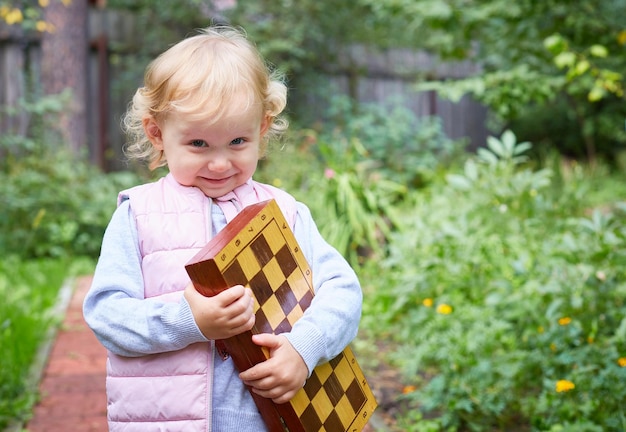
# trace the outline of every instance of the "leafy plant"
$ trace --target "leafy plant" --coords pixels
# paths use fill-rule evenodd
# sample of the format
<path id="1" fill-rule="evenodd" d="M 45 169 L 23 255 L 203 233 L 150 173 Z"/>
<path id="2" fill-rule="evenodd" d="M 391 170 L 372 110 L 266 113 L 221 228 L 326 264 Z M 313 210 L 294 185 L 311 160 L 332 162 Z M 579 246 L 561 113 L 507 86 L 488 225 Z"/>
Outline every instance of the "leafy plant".
<path id="1" fill-rule="evenodd" d="M 261 168 L 255 176 L 257 180 L 264 181 L 287 190 L 304 203 L 308 205 L 324 238 L 341 252 L 354 265 L 362 264 L 366 256 L 373 256 L 382 252 L 386 237 L 392 229 L 395 222 L 393 201 L 406 194 L 405 186 L 384 178 L 372 170 L 367 160 L 356 162 L 354 158 L 340 149 L 334 149 L 325 143 L 317 141 L 317 134 L 310 130 L 305 133 L 308 144 L 304 144 L 303 148 L 283 150 L 282 154 L 272 153 L 268 159 L 261 164 Z M 316 160 L 308 148 L 314 145 L 328 162 Z M 346 151 L 351 154 L 357 152 L 358 142 L 353 142 L 354 147 Z M 281 162 L 285 156 L 291 163 Z"/>
<path id="2" fill-rule="evenodd" d="M 311 189 L 304 188 L 303 201 L 310 205 L 322 232 L 326 238 L 355 264 L 362 264 L 365 257 L 375 257 L 384 253 L 384 247 L 391 232 L 397 228 L 399 221 L 395 213 L 411 188 L 422 187 L 438 174 L 446 164 L 451 164 L 462 151 L 462 142 L 447 139 L 438 120 L 434 118 L 416 119 L 414 114 L 399 104 L 392 103 L 382 106 L 371 104 L 356 105 L 347 97 L 333 97 L 327 114 L 327 119 L 319 128 L 306 130 L 307 150 L 319 156 L 318 170 L 309 181 Z"/>
<path id="3" fill-rule="evenodd" d="M 356 265 L 366 256 L 375 256 L 380 254 L 388 236 L 397 223 L 393 206 L 407 191 L 406 186 L 385 178 L 376 170 L 372 169 L 373 161 L 365 158 L 365 152 L 358 139 L 347 139 L 340 144 L 336 142 L 331 145 L 324 142 L 318 142 L 318 148 L 326 166 L 323 176 L 316 177 L 311 190 L 315 194 L 308 194 L 305 202 L 310 205 L 322 233 L 326 239 Z"/>
<path id="4" fill-rule="evenodd" d="M 5 255 L 0 263 L 0 296 L 4 299 L 0 303 L 0 352 L 2 352 L 2 368 L 0 368 L 0 429 L 4 430 L 11 421 L 22 421 L 27 419 L 37 398 L 37 388 L 30 375 L 38 350 L 48 334 L 48 329 L 59 324 L 60 317 L 53 313 L 59 290 L 66 278 L 92 267 L 90 262 L 49 259 L 22 261 L 18 257 Z"/>
<path id="5" fill-rule="evenodd" d="M 134 184 L 138 181 L 138 176 L 128 172 L 105 175 L 85 160 L 72 154 L 61 145 L 58 137 L 48 134 L 45 125 L 55 119 L 55 113 L 63 109 L 63 95 L 41 99 L 32 103 L 23 102 L 20 108 L 31 115 L 32 128 L 25 134 L 3 135 L 0 139 L 0 151 L 4 156 L 0 164 L 0 206 L 4 209 L 0 215 L 0 254 L 16 254 L 22 257 L 59 257 L 68 254 L 98 256 L 104 230 L 115 207 L 115 198 L 119 190 Z"/>
<path id="6" fill-rule="evenodd" d="M 566 180 L 556 187 L 555 173 L 547 169 L 532 169 L 523 156 L 530 144 L 516 142 L 515 136 L 507 131 L 500 139 L 490 138 L 487 149 L 468 159 L 462 171 L 446 175 L 446 182 L 437 182 L 416 194 L 400 225 L 401 230 L 390 237 L 389 257 L 381 262 L 380 277 L 367 300 L 365 326 L 387 322 L 382 337 L 389 332 L 400 347 L 395 357 L 417 389 L 410 397 L 416 408 L 441 423 L 441 430 L 512 430 L 532 427 L 541 430 L 623 430 L 623 413 L 620 402 L 626 395 L 613 385 L 626 377 L 626 346 L 624 342 L 624 279 L 626 219 L 620 209 L 584 214 L 586 194 L 577 194 Z"/>
<path id="7" fill-rule="evenodd" d="M 418 117 L 398 100 L 392 99 L 380 104 L 366 103 L 359 104 L 344 96 L 332 96 L 329 102 L 329 108 L 325 115 L 323 126 L 320 132 L 321 140 L 332 146 L 342 147 L 345 139 L 357 140 L 362 147 L 361 157 L 368 160 L 371 165 L 385 177 L 412 188 L 422 187 L 430 181 L 442 167 L 448 166 L 464 154 L 465 141 L 461 140 L 451 140 L 446 136 L 440 117 Z M 340 159 L 339 154 L 334 159 Z"/>

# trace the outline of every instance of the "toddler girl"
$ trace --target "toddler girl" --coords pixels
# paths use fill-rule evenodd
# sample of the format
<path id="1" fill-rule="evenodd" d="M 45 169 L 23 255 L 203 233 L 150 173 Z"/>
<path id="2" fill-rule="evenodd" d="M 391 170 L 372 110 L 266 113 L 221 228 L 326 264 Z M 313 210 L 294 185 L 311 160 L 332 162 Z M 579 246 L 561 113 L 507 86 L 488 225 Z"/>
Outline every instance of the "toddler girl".
<path id="1" fill-rule="evenodd" d="M 286 86 L 270 72 L 258 52 L 241 31 L 226 27 L 213 27 L 176 44 L 154 60 L 145 71 L 144 86 L 138 89 L 123 122 L 130 140 L 127 152 L 130 158 L 147 160 L 151 169 L 166 165 L 169 173 L 157 181 L 120 192 L 118 206 L 106 230 L 92 286 L 84 302 L 84 318 L 108 351 L 107 368 L 108 423 L 111 431 L 260 431 L 267 430 L 248 390 L 279 403 L 288 402 L 303 385 L 314 367 L 338 355 L 356 335 L 361 311 L 362 293 L 357 277 L 342 256 L 321 237 L 307 207 L 283 191 L 251 179 L 270 139 L 284 130 L 287 124 L 280 117 L 286 103 Z M 271 198 L 275 199 L 289 222 L 313 272 L 316 295 L 310 307 L 289 333 L 279 335 L 261 334 L 253 336 L 254 343 L 268 348 L 271 358 L 245 371 L 238 372 L 229 358 L 218 355 L 214 342 L 251 329 L 254 324 L 253 298 L 249 289 L 236 285 L 213 297 L 203 297 L 192 286 L 184 265 L 245 206 Z"/>

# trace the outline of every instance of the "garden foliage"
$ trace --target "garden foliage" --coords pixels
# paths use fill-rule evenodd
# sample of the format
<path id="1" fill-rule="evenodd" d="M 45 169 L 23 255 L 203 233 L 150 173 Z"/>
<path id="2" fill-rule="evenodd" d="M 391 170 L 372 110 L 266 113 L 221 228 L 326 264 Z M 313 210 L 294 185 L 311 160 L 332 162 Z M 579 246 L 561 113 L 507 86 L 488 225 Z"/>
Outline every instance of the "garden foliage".
<path id="1" fill-rule="evenodd" d="M 624 87 L 624 75 L 626 35 L 621 18 L 626 11 L 626 4 L 621 0 L 563 2 L 559 0 L 534 0 L 512 3 L 507 0 L 359 0 L 370 7 L 377 21 L 397 22 L 405 41 L 403 46 L 419 46 L 446 59 L 469 60 L 481 66 L 481 73 L 458 79 L 429 78 L 432 82 L 417 84 L 422 90 L 434 89 L 444 96 L 456 100 L 468 93 L 489 107 L 500 125 L 507 125 L 518 135 L 532 140 L 536 146 L 555 148 L 571 156 L 593 158 L 602 155 L 612 156 L 626 147 L 626 132 L 623 126 L 626 109 Z M 396 35 L 399 45 L 404 41 Z"/>
<path id="2" fill-rule="evenodd" d="M 24 261 L 15 256 L 4 256 L 0 264 L 0 335 L 0 351 L 2 355 L 2 367 L 0 367 L 0 430 L 4 430 L 9 423 L 20 423 L 29 418 L 33 407 L 37 399 L 37 383 L 31 366 L 44 359 L 37 359 L 38 351 L 48 336 L 48 330 L 59 324 L 61 317 L 52 313 L 56 304 L 59 290 L 66 278 L 84 270 L 85 264 L 77 261 L 72 264 L 69 259 L 41 259 Z"/>
<path id="3" fill-rule="evenodd" d="M 383 334 L 392 333 L 399 347 L 395 358 L 418 389 L 406 397 L 431 420 L 421 420 L 406 426 L 406 430 L 468 430 L 617 431 L 626 429 L 626 387 L 617 384 L 626 381 L 626 209 L 618 204 L 598 209 L 590 208 L 582 169 L 560 171 L 530 168 L 523 157 L 530 145 L 516 142 L 514 134 L 506 132 L 500 140 L 490 137 L 488 147 L 466 161 L 464 167 L 412 196 L 412 202 L 406 206 L 402 226 L 390 239 L 387 258 L 377 269 L 378 279 L 366 282 L 374 286 L 366 303 L 365 326 L 375 328 L 385 321 Z"/>
<path id="4" fill-rule="evenodd" d="M 56 120 L 55 114 L 65 108 L 64 96 L 49 96 L 32 103 L 22 102 L 19 108 L 30 114 L 32 125 L 28 134 L 7 134 L 0 136 L 0 199 L 0 255 L 16 255 L 22 258 L 76 256 L 98 257 L 103 233 L 116 204 L 117 191 L 138 181 L 137 176 L 129 173 L 104 174 L 86 160 L 71 153 L 46 125 Z"/>
<path id="5" fill-rule="evenodd" d="M 404 396 L 411 407 L 398 422 L 403 431 L 533 430 L 542 431 L 620 431 L 625 427 L 623 402 L 626 390 L 616 384 L 626 379 L 626 274 L 626 207 L 616 199 L 626 193 L 623 177 L 597 166 L 592 170 L 554 155 L 542 167 L 526 156 L 532 149 L 530 143 L 519 143 L 512 131 L 488 139 L 487 147 L 460 158 L 461 164 L 412 165 L 427 181 L 411 185 L 411 163 L 390 159 L 427 160 L 442 149 L 420 147 L 420 127 L 428 127 L 428 123 L 409 122 L 416 127 L 395 141 L 393 146 L 407 144 L 402 155 L 384 150 L 393 138 L 394 115 L 387 111 L 387 123 L 369 110 L 352 117 L 338 107 L 333 121 L 317 129 L 304 131 L 301 148 L 289 149 L 299 162 L 281 165 L 284 155 L 271 154 L 266 164 L 276 183 L 293 191 L 310 206 L 323 234 L 350 256 L 350 242 L 341 238 L 364 239 L 357 234 L 365 227 L 378 234 L 376 254 L 350 261 L 357 267 L 366 290 L 362 328 L 378 340 L 394 341 L 393 362 L 403 368 L 407 382 L 415 385 L 416 390 Z M 396 196 L 385 188 L 396 181 L 409 187 Z M 388 228 L 374 229 L 382 214 Z M 306 163 L 308 153 L 318 153 L 318 161 Z M 304 176 L 297 167 L 307 167 Z"/>

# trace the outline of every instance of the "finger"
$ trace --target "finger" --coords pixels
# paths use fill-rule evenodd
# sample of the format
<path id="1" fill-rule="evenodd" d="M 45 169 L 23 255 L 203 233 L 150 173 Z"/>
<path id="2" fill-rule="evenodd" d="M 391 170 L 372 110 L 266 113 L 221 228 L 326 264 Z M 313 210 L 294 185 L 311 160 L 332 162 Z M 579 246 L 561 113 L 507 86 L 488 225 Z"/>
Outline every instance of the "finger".
<path id="1" fill-rule="evenodd" d="M 245 288 L 245 292 L 250 298 L 254 303 L 254 297 L 255 299 L 253 292 L 251 288 Z"/>
<path id="2" fill-rule="evenodd" d="M 225 315 L 227 315 L 232 323 L 237 326 L 245 325 L 247 323 L 254 317 L 254 301 L 245 294 L 235 302 L 223 308 Z"/>
<path id="3" fill-rule="evenodd" d="M 255 316 L 254 314 L 250 314 L 247 318 L 247 319 L 244 323 L 233 328 L 233 335 L 239 334 L 252 329 L 255 323 Z"/>
<path id="4" fill-rule="evenodd" d="M 244 384 L 260 392 L 264 392 L 265 397 L 270 397 L 269 392 L 273 390 L 274 392 L 279 387 L 274 381 L 273 377 L 270 376 L 254 380 L 243 380 Z M 279 394 L 276 393 L 275 396 Z"/>
<path id="5" fill-rule="evenodd" d="M 224 306 L 225 309 L 229 309 L 229 313 L 232 315 L 249 314 L 254 314 L 254 299 L 248 289 L 244 289 L 242 292 L 242 295 L 229 304 Z"/>
<path id="6" fill-rule="evenodd" d="M 192 283 L 189 283 L 185 288 L 184 292 L 184 296 L 187 300 L 189 303 L 190 299 L 192 299 L 200 297 L 205 297 L 197 291 Z"/>
<path id="7" fill-rule="evenodd" d="M 240 285 L 236 285 L 221 292 L 214 297 L 216 301 L 218 301 L 222 307 L 226 307 L 238 301 L 246 292 L 244 287 Z"/>
<path id="8" fill-rule="evenodd" d="M 261 334 L 256 334 L 252 336 L 252 340 L 256 345 L 266 347 L 270 349 L 275 349 L 281 346 L 281 341 L 282 337 L 280 336 L 269 333 L 259 333 Z"/>
<path id="9" fill-rule="evenodd" d="M 289 402 L 295 395 L 298 391 L 290 391 L 280 396 L 272 398 L 272 401 L 277 404 L 281 404 Z"/>
<path id="10" fill-rule="evenodd" d="M 272 399 L 272 401 L 278 404 L 286 403 L 290 401 L 295 395 L 299 389 L 293 390 L 288 390 L 284 388 L 280 387 L 274 388 L 268 390 L 260 389 L 255 387 L 251 390 L 256 394 L 267 399 Z"/>
<path id="11" fill-rule="evenodd" d="M 258 364 L 244 371 L 239 374 L 240 379 L 248 384 L 248 385 L 255 386 L 257 382 L 266 378 L 271 375 L 271 367 L 266 366 L 266 361 Z"/>

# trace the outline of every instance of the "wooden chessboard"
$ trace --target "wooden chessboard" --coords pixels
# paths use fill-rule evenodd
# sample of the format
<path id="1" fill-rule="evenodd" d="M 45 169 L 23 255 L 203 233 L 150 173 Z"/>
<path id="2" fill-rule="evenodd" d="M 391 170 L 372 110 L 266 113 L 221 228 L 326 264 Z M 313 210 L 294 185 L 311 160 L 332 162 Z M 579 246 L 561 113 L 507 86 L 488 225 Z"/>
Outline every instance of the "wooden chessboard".
<path id="1" fill-rule="evenodd" d="M 251 288 L 255 297 L 256 322 L 252 330 L 221 341 L 239 370 L 243 371 L 269 358 L 267 350 L 254 344 L 251 339 L 252 334 L 288 332 L 309 306 L 314 296 L 311 270 L 289 226 L 275 201 L 269 200 L 247 207 L 241 212 L 185 266 L 197 290 L 204 295 L 212 296 L 234 285 L 240 284 Z M 259 410 L 271 432 L 329 432 L 362 431 L 378 404 L 351 350 L 348 346 L 343 352 L 329 362 L 316 367 L 304 386 L 291 401 L 285 404 L 276 404 L 251 392 Z"/>

